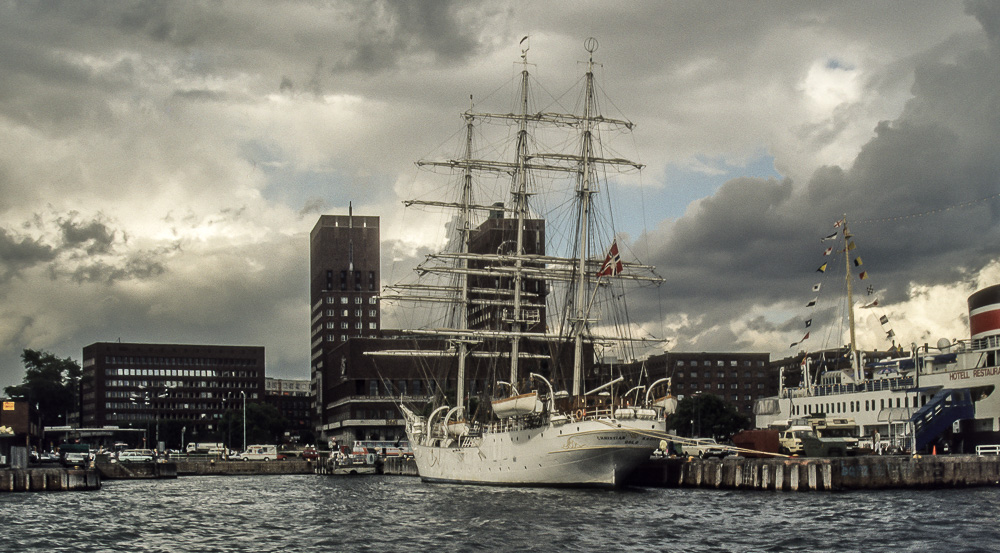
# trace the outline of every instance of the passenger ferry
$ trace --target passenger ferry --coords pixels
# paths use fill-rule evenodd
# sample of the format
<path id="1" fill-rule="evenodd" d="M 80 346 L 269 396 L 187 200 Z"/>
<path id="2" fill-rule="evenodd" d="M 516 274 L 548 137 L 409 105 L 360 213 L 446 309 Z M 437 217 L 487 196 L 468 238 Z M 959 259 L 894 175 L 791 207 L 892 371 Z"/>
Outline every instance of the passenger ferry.
<path id="1" fill-rule="evenodd" d="M 974 453 L 979 445 L 1000 444 L 1000 395 L 996 390 L 1000 377 L 998 354 L 1000 347 L 1000 285 L 994 285 L 975 292 L 968 299 L 969 318 L 971 335 L 969 340 L 940 339 L 936 345 L 913 346 L 909 354 L 866 363 L 864 354 L 851 349 L 849 355 L 854 361 L 850 368 L 828 371 L 813 379 L 814 360 L 807 356 L 803 359 L 801 384 L 796 387 L 785 387 L 782 373 L 778 396 L 760 399 L 755 406 L 757 428 L 777 427 L 790 419 L 822 413 L 853 418 L 859 426 L 860 434 L 876 444 L 887 441 L 908 451 Z"/>

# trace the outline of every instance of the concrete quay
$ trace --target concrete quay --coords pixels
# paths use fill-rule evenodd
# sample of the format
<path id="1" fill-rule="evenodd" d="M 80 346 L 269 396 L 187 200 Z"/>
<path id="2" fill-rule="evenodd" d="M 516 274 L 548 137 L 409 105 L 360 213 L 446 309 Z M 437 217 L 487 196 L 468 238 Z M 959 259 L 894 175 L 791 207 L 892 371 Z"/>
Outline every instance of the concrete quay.
<path id="1" fill-rule="evenodd" d="M 70 491 L 85 490 L 96 490 L 101 488 L 101 478 L 99 472 L 94 469 L 70 469 L 58 467 L 51 468 L 0 469 L 0 492 Z"/>
<path id="2" fill-rule="evenodd" d="M 94 466 L 100 473 L 103 480 L 142 479 L 163 479 L 178 478 L 177 463 L 167 462 L 124 463 L 118 462 L 96 462 Z"/>
<path id="3" fill-rule="evenodd" d="M 289 459 L 273 461 L 184 460 L 180 459 L 170 462 L 176 465 L 176 474 L 180 476 L 203 475 L 267 475 L 290 474 L 313 474 L 315 470 L 315 463 L 309 460 Z"/>
<path id="4" fill-rule="evenodd" d="M 633 474 L 628 484 L 636 486 L 659 487 L 735 489 L 771 491 L 822 491 L 900 489 L 921 489 L 955 487 L 990 486 L 1000 484 L 1000 456 L 952 455 L 935 456 L 874 456 L 819 458 L 755 458 L 733 457 L 722 459 L 674 458 L 652 459 Z"/>
<path id="5" fill-rule="evenodd" d="M 382 473 L 390 475 L 418 476 L 417 465 L 412 457 L 389 457 L 384 459 L 382 467 Z"/>

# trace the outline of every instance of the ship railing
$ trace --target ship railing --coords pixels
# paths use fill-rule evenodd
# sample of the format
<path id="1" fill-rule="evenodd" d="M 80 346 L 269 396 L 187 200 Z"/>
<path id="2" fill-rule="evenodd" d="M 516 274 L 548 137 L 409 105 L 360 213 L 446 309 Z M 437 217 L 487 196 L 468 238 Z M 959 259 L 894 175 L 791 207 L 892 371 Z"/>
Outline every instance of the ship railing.
<path id="1" fill-rule="evenodd" d="M 905 377 L 873 380 L 867 380 L 860 384 L 851 383 L 843 384 L 816 385 L 809 388 L 787 388 L 782 390 L 780 395 L 784 398 L 795 398 L 815 396 L 829 396 L 862 392 L 875 392 L 880 391 L 908 389 L 914 387 L 914 380 L 912 376 Z"/>

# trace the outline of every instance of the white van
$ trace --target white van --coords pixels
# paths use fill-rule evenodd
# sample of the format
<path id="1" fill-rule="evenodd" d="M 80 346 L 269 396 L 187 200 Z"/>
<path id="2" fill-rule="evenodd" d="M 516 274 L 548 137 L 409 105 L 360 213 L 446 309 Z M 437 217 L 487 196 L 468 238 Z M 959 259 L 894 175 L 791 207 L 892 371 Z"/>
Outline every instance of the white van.
<path id="1" fill-rule="evenodd" d="M 267 461 L 276 460 L 280 458 L 277 451 L 277 446 L 273 445 L 251 445 L 239 456 L 243 461 L 260 460 Z"/>

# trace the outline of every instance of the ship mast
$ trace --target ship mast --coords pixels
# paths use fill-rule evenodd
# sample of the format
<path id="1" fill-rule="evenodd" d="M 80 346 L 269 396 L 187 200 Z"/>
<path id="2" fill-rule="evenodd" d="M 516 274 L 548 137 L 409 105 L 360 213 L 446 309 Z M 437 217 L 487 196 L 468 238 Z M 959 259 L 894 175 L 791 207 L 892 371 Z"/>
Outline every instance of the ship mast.
<path id="1" fill-rule="evenodd" d="M 473 179 L 471 166 L 466 166 L 463 175 L 463 184 L 459 225 L 462 254 L 468 254 L 470 249 L 470 242 L 472 207 L 472 189 Z M 468 255 L 462 255 L 458 261 L 461 295 L 461 301 L 458 305 L 458 328 L 468 329 L 469 288 L 468 277 Z M 456 387 L 456 405 L 464 408 L 464 385 L 466 368 L 467 342 L 463 339 L 458 339 Z M 470 112 L 465 113 L 466 125 L 466 159 L 471 159 L 473 144 L 474 118 Z"/>
<path id="2" fill-rule="evenodd" d="M 586 86 L 583 117 L 582 150 L 581 158 L 582 162 L 579 189 L 579 206 L 578 263 L 575 306 L 576 316 L 574 323 L 574 355 L 572 393 L 576 397 L 582 394 L 583 334 L 587 317 L 586 292 L 589 276 L 586 265 L 588 257 L 588 233 L 592 191 L 590 187 L 593 151 L 592 136 L 592 112 L 594 107 L 593 72 L 593 54 L 599 45 L 596 39 L 590 37 L 585 44 L 586 50 L 590 53 L 586 78 Z"/>
<path id="3" fill-rule="evenodd" d="M 514 178 L 513 207 L 517 221 L 514 281 L 513 314 L 511 319 L 512 327 L 510 370 L 510 383 L 515 384 L 518 380 L 518 363 L 520 355 L 520 339 L 522 311 L 522 301 L 524 226 L 528 211 L 527 174 L 526 166 L 528 159 L 528 86 L 529 78 L 527 56 L 527 47 L 522 50 L 521 95 L 521 105 L 517 143 L 516 170 Z"/>

